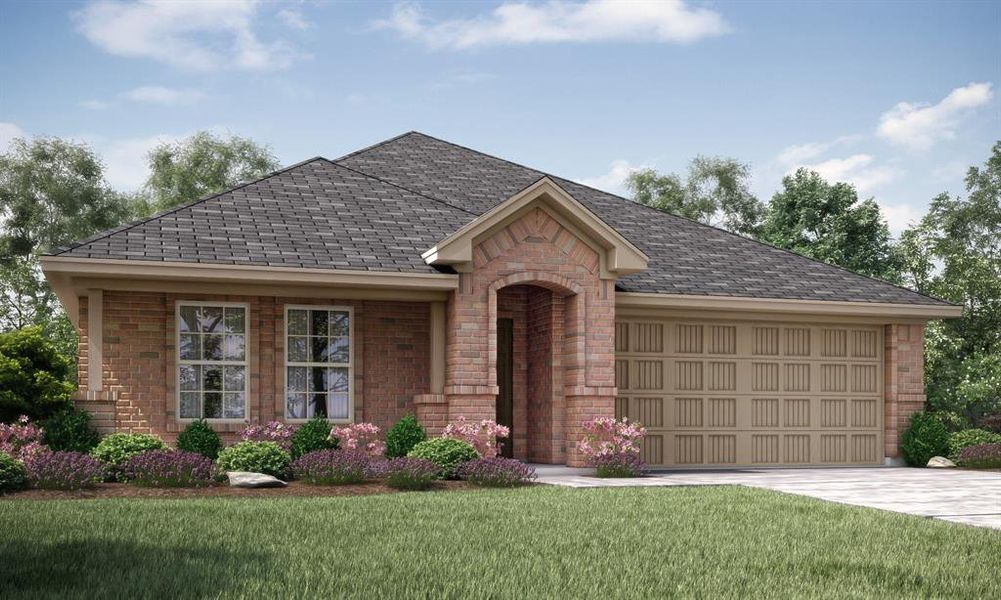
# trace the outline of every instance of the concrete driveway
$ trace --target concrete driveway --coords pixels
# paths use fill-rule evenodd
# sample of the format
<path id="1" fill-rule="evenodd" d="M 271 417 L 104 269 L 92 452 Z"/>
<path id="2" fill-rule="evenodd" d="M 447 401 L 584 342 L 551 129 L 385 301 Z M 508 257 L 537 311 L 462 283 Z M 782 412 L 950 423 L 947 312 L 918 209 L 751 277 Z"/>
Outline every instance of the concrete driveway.
<path id="1" fill-rule="evenodd" d="M 807 496 L 840 503 L 881 509 L 1001 530 L 1001 472 L 878 467 L 870 468 L 740 469 L 712 471 L 676 471 L 655 473 L 643 478 L 629 479 L 600 479 L 588 476 L 591 471 L 538 464 L 537 471 L 541 483 L 575 487 L 741 485 Z"/>

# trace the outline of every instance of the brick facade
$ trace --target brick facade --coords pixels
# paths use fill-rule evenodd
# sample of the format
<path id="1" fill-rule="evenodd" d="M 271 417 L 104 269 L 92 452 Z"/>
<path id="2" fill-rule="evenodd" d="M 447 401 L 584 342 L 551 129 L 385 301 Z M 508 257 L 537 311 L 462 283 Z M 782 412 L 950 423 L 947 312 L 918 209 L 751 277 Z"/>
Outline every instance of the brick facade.
<path id="1" fill-rule="evenodd" d="M 924 387 L 924 356 L 923 325 L 915 324 L 893 324 L 885 326 L 884 341 L 885 348 L 884 355 L 885 402 L 884 430 L 885 457 L 900 458 L 900 436 L 907 427 L 911 414 L 923 410 L 926 398 Z"/>
<path id="2" fill-rule="evenodd" d="M 354 420 L 372 422 L 385 429 L 405 414 L 415 414 L 433 436 L 458 415 L 477 420 L 496 418 L 496 319 L 511 318 L 514 323 L 514 378 L 513 445 L 515 458 L 533 462 L 583 464 L 574 447 L 584 419 L 615 415 L 614 344 L 615 302 L 614 279 L 602 278 L 599 253 L 545 211 L 535 207 L 475 246 L 472 270 L 460 273 L 460 288 L 451 295 L 446 307 L 444 390 L 431 390 L 431 305 L 426 302 L 285 298 L 281 297 L 104 291 L 103 300 L 103 390 L 88 393 L 88 298 L 80 297 L 80 348 L 78 405 L 92 413 L 100 429 L 155 433 L 171 443 L 186 423 L 177 419 L 175 304 L 180 300 L 246 303 L 249 307 L 249 422 L 284 419 L 284 307 L 288 304 L 351 306 L 354 312 L 353 369 Z M 885 456 L 899 457 L 899 439 L 912 413 L 924 407 L 922 324 L 892 324 L 885 327 Z M 217 422 L 214 426 L 231 442 L 244 422 Z"/>
<path id="3" fill-rule="evenodd" d="M 177 419 L 175 304 L 178 300 L 240 302 L 249 304 L 249 382 L 248 421 L 284 420 L 284 390 L 285 373 L 284 306 L 288 304 L 352 306 L 354 312 L 353 371 L 354 418 L 375 423 L 385 429 L 401 417 L 416 412 L 415 396 L 428 393 L 430 384 L 429 343 L 430 328 L 429 303 L 207 295 L 142 292 L 104 292 L 103 313 L 103 389 L 100 393 L 87 392 L 87 302 L 81 299 L 80 386 L 76 403 L 96 415 L 101 429 L 154 433 L 171 443 L 186 423 Z M 218 422 L 213 425 L 229 441 L 236 439 L 237 432 L 246 425 L 242 422 Z"/>
<path id="4" fill-rule="evenodd" d="M 545 211 L 536 207 L 474 246 L 472 272 L 460 273 L 460 287 L 449 301 L 446 349 L 446 396 L 450 418 L 462 415 L 476 420 L 496 417 L 496 319 L 505 311 L 512 311 L 511 300 L 520 293 L 503 291 L 511 286 L 532 286 L 549 291 L 550 305 L 562 307 L 562 342 L 548 343 L 548 363 L 561 365 L 559 376 L 550 379 L 562 379 L 562 395 L 549 389 L 548 399 L 537 398 L 546 408 L 534 403 L 533 414 L 549 417 L 539 431 L 550 431 L 550 447 L 540 450 L 536 439 L 537 458 L 576 466 L 583 463 L 572 442 L 581 436 L 581 422 L 589 417 L 614 414 L 614 280 L 600 277 L 600 254 Z M 543 393 L 546 375 L 540 373 L 541 379 L 529 384 L 537 395 Z M 532 316 L 546 316 L 536 295 Z M 515 444 L 527 437 L 529 430 L 519 433 L 515 421 Z M 532 364 L 543 358 L 536 339 Z M 559 443 L 552 442 L 560 432 Z"/>

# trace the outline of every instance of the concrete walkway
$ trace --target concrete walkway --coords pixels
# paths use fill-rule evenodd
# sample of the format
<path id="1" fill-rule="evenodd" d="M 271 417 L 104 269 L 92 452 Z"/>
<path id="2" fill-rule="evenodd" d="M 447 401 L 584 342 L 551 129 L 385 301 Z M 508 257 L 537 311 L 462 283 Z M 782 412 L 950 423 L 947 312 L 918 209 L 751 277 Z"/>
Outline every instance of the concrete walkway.
<path id="1" fill-rule="evenodd" d="M 687 486 L 714 485 L 741 485 L 812 497 L 845 504 L 869 507 L 1001 530 L 1001 472 L 880 467 L 858 468 L 743 469 L 708 471 L 675 471 L 654 473 L 646 477 L 631 479 L 601 479 L 590 476 L 594 471 L 547 465 L 536 465 L 539 482 L 570 487 Z"/>

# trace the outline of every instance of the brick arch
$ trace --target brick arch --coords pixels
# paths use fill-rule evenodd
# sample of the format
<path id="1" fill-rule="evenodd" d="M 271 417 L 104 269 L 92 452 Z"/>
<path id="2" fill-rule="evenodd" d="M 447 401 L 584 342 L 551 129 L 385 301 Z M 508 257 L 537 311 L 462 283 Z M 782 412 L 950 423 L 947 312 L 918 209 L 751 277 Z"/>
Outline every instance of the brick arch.
<path id="1" fill-rule="evenodd" d="M 527 271 L 508 275 L 498 279 L 491 283 L 488 290 L 488 319 L 487 323 L 488 357 L 488 386 L 497 386 L 497 339 L 496 322 L 498 313 L 497 292 L 506 287 L 517 285 L 531 285 L 547 289 L 556 294 L 567 299 L 565 319 L 567 331 L 583 332 L 586 328 L 586 292 L 584 288 L 572 280 L 559 274 L 539 271 Z M 570 380 L 579 385 L 583 385 L 584 365 L 579 363 L 580 358 L 586 356 L 586 336 L 579 335 L 571 337 L 567 344 L 572 345 L 565 350 L 568 358 L 567 371 L 577 371 L 580 375 L 575 378 L 571 372 Z"/>
<path id="2" fill-rule="evenodd" d="M 579 284 L 568 278 L 559 274 L 541 271 L 527 271 L 511 274 L 496 280 L 490 285 L 490 289 L 494 294 L 498 290 L 513 285 L 534 285 L 548 289 L 563 296 L 574 294 L 584 295 L 584 290 Z"/>

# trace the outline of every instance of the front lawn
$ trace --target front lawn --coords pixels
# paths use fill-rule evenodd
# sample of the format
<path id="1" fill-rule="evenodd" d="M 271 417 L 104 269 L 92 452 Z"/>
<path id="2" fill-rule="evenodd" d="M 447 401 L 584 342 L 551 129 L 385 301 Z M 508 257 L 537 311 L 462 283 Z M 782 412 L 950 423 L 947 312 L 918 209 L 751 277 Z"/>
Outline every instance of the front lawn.
<path id="1" fill-rule="evenodd" d="M 365 497 L 255 499 L 0 501 L 0 598 L 41 596 L 134 597 L 503 597 L 765 596 L 1000 597 L 1001 532 L 992 531 L 740 487 L 684 488 L 567 489 L 536 486 L 511 490 L 397 494 Z"/>

